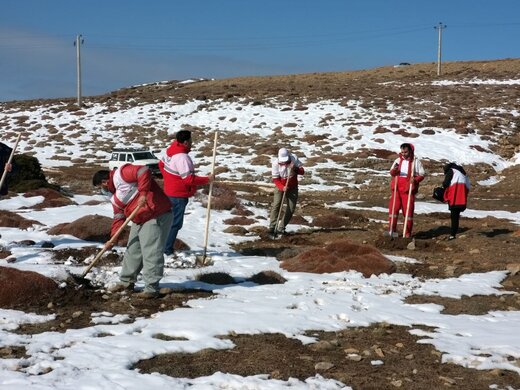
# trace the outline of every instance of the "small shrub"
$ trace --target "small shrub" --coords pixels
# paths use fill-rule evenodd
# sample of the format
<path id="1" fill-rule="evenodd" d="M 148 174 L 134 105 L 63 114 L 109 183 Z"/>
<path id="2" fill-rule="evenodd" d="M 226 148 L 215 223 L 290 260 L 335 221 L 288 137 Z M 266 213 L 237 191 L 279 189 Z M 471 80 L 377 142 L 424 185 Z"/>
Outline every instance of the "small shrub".
<path id="1" fill-rule="evenodd" d="M 212 273 L 201 274 L 196 277 L 198 281 L 209 284 L 222 285 L 237 284 L 234 278 L 228 274 L 223 272 L 214 272 Z"/>
<path id="2" fill-rule="evenodd" d="M 283 284 L 287 281 L 284 277 L 277 273 L 273 271 L 262 271 L 252 276 L 248 279 L 247 280 L 260 285 L 271 284 Z"/>
<path id="3" fill-rule="evenodd" d="M 41 166 L 37 158 L 26 154 L 15 155 L 13 161 L 13 173 L 8 178 L 8 183 L 10 190 L 17 192 L 25 192 L 40 188 L 50 188 L 58 190 L 59 186 L 49 184 L 41 168 Z"/>

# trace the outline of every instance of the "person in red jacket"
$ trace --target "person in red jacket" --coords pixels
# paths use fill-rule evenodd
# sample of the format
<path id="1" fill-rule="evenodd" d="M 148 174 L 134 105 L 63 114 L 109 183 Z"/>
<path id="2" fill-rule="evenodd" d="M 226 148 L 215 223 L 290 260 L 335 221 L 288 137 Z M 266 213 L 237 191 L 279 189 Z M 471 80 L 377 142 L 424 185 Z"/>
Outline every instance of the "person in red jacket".
<path id="1" fill-rule="evenodd" d="M 410 237 L 412 232 L 415 200 L 415 196 L 418 192 L 419 184 L 425 177 L 425 172 L 421 162 L 414 154 L 414 145 L 407 143 L 403 143 L 400 147 L 400 153 L 398 157 L 394 162 L 390 171 L 392 178 L 390 186 L 392 191 L 389 203 L 389 235 L 392 236 L 396 235 L 396 230 L 399 213 L 401 209 L 406 221 L 406 225 L 403 230 L 403 237 Z"/>
<path id="2" fill-rule="evenodd" d="M 165 243 L 164 253 L 167 257 L 173 255 L 175 242 L 178 232 L 182 228 L 185 210 L 188 203 L 189 198 L 195 194 L 198 186 L 205 185 L 213 181 L 213 176 L 196 176 L 193 163 L 188 153 L 191 151 L 192 143 L 191 131 L 186 130 L 182 130 L 177 132 L 175 141 L 166 149 L 165 156 L 160 159 L 159 165 L 164 181 L 164 192 L 168 196 L 172 206 L 172 212 L 173 218 L 167 239 Z"/>
<path id="3" fill-rule="evenodd" d="M 448 203 L 451 219 L 451 226 L 449 240 L 455 239 L 459 228 L 460 213 L 466 210 L 468 194 L 471 187 L 470 182 L 463 167 L 452 162 L 445 165 L 443 169 L 445 177 L 442 186 L 444 189 L 444 201 Z"/>
<path id="4" fill-rule="evenodd" d="M 137 277 L 141 270 L 145 284 L 144 289 L 138 296 L 142 298 L 155 298 L 159 296 L 159 282 L 163 275 L 164 264 L 163 249 L 172 219 L 170 201 L 152 177 L 150 170 L 145 166 L 126 164 L 112 171 L 104 170 L 96 172 L 93 178 L 93 185 L 111 193 L 111 202 L 113 207 L 114 217 L 111 229 L 111 236 L 113 236 L 123 224 L 127 217 L 138 207 L 140 207 L 133 218 L 120 276 L 120 283 L 109 290 L 113 292 L 128 290 L 133 290 Z M 105 244 L 105 248 L 110 249 L 113 245 L 110 241 Z"/>
<path id="5" fill-rule="evenodd" d="M 272 165 L 272 180 L 275 185 L 273 202 L 270 213 L 269 234 L 273 235 L 277 232 L 285 235 L 285 228 L 291 219 L 296 207 L 298 196 L 298 180 L 297 175 L 304 175 L 304 169 L 301 163 L 296 156 L 288 152 L 287 148 L 280 148 L 278 152 L 278 158 L 273 160 Z M 285 192 L 285 201 L 287 205 L 281 228 L 276 226 L 281 207 L 283 207 L 282 200 Z"/>

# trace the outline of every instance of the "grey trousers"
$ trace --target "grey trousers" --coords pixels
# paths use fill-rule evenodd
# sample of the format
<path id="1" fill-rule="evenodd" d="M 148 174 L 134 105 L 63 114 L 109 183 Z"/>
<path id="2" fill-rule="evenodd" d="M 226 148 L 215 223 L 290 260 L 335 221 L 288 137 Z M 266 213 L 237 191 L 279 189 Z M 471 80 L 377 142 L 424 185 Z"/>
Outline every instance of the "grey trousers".
<path id="1" fill-rule="evenodd" d="M 298 188 L 294 188 L 286 190 L 285 201 L 287 206 L 284 213 L 283 218 L 283 226 L 279 227 L 284 229 L 290 221 L 295 211 L 298 198 Z M 283 207 L 282 203 L 283 191 L 281 191 L 275 186 L 274 192 L 274 196 L 270 214 L 270 218 L 269 229 L 274 229 L 275 228 L 280 207 Z"/>
<path id="2" fill-rule="evenodd" d="M 133 224 L 131 227 L 126 251 L 124 255 L 120 279 L 123 284 L 135 283 L 139 274 L 142 270 L 143 278 L 145 285 L 144 292 L 159 292 L 159 282 L 163 276 L 164 268 L 164 260 L 163 253 L 165 243 L 173 217 L 169 211 L 141 225 Z"/>

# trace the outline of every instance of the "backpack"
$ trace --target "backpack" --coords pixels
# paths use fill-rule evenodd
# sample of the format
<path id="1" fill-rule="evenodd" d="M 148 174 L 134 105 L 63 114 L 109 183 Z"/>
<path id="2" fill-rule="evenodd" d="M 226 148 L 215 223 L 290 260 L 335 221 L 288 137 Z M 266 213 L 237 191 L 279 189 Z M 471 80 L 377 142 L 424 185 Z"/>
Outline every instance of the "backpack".
<path id="1" fill-rule="evenodd" d="M 433 190 L 433 192 L 432 197 L 437 200 L 443 203 L 445 202 L 444 197 L 444 191 L 445 191 L 443 187 L 435 187 Z"/>

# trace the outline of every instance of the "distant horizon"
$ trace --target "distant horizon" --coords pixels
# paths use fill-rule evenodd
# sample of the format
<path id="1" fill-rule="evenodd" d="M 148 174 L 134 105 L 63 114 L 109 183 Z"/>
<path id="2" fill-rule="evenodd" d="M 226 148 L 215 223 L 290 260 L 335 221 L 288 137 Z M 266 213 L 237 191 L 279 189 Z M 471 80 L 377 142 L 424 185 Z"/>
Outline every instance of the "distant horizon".
<path id="1" fill-rule="evenodd" d="M 124 89 L 141 87 L 142 86 L 164 83 L 175 82 L 181 82 L 189 80 L 203 80 L 207 81 L 216 80 L 225 80 L 229 79 L 274 77 L 293 76 L 313 74 L 340 73 L 346 73 L 362 71 L 370 71 L 382 68 L 389 68 L 398 66 L 400 64 L 395 64 L 391 65 L 387 65 L 375 66 L 370 68 L 366 68 L 346 70 L 335 70 L 315 72 L 311 71 L 298 73 L 274 74 L 252 75 L 242 75 L 218 78 L 200 77 L 191 77 L 184 79 L 161 80 L 145 82 L 144 83 L 118 87 L 100 93 L 89 95 L 82 94 L 82 98 L 87 98 L 101 96 Z M 36 97 L 24 99 L 0 100 L 0 104 L 7 103 L 37 100 L 76 100 L 77 96 L 71 96 Z M 467 63 L 490 62 L 495 62 L 513 60 L 520 60 L 520 57 L 510 57 L 506 58 L 465 60 L 446 61 L 442 63 L 445 65 L 451 63 Z M 432 67 L 436 67 L 437 62 L 433 61 L 425 62 L 409 63 L 410 66 L 428 64 L 432 64 Z"/>
<path id="2" fill-rule="evenodd" d="M 402 63 L 436 63 L 440 31 L 442 35 L 442 62 L 489 61 L 520 57 L 517 44 L 520 39 L 520 2 L 516 0 L 502 0 L 496 5 L 484 0 L 439 0 L 433 3 L 417 2 L 410 0 L 351 2 L 332 0 L 322 3 L 311 0 L 266 0 L 260 2 L 236 0 L 175 2 L 164 0 L 151 0 L 146 3 L 124 0 L 95 0 L 72 2 L 64 0 L 45 2 L 38 0 L 4 0 L 0 20 L 0 101 L 64 98 L 76 97 L 77 57 L 76 38 L 81 35 L 81 56 L 82 96 L 94 96 L 130 86 L 169 80 L 182 80 L 194 78 L 219 79 L 365 70 Z"/>

